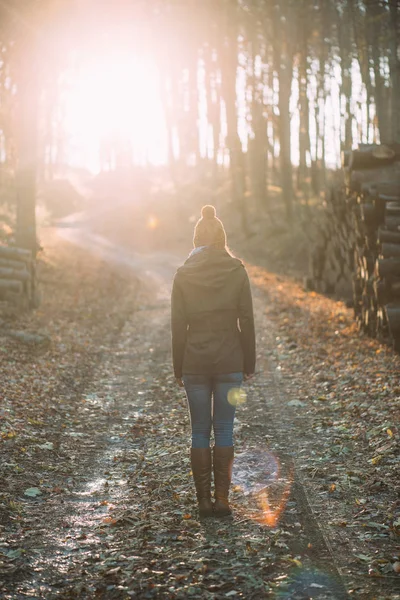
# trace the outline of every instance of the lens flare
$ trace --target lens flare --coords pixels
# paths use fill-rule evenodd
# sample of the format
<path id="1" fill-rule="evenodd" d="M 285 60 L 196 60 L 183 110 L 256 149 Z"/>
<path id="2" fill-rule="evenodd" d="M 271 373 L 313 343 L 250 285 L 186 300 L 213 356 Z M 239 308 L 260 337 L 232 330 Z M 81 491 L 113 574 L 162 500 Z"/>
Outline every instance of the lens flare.
<path id="1" fill-rule="evenodd" d="M 231 405 L 236 407 L 242 405 L 246 402 L 247 398 L 246 393 L 242 388 L 231 388 L 228 393 L 228 401 Z"/>
<path id="2" fill-rule="evenodd" d="M 293 466 L 291 461 L 287 464 L 268 450 L 249 450 L 235 457 L 233 476 L 234 490 L 242 493 L 246 498 L 245 503 L 247 516 L 261 525 L 272 528 L 276 527 L 285 508 L 290 495 L 293 479 Z"/>
<path id="3" fill-rule="evenodd" d="M 159 225 L 159 221 L 156 216 L 150 215 L 147 221 L 147 227 L 152 230 L 156 229 Z"/>
<path id="4" fill-rule="evenodd" d="M 268 526 L 268 527 L 272 528 L 276 527 L 280 519 L 281 514 L 284 512 L 291 490 L 291 482 L 286 482 L 282 489 L 277 494 L 277 490 L 265 490 L 259 494 L 257 499 L 261 511 L 260 514 L 255 514 L 253 517 L 259 524 Z M 271 495 L 276 497 L 273 499 L 269 497 Z"/>

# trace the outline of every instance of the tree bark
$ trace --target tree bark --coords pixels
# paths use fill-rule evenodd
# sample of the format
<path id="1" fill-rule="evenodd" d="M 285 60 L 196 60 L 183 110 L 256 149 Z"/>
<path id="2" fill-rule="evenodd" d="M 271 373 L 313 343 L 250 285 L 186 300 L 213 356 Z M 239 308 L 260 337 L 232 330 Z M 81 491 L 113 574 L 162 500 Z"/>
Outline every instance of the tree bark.
<path id="1" fill-rule="evenodd" d="M 388 143 L 393 141 L 390 123 L 388 90 L 387 90 L 384 79 L 381 74 L 381 54 L 379 45 L 379 41 L 383 34 L 381 23 L 385 15 L 383 6 L 373 0 L 366 0 L 365 4 L 366 12 L 366 37 L 365 41 L 361 31 L 359 9 L 354 4 L 354 0 L 351 0 L 352 15 L 359 60 L 362 77 L 367 89 L 369 88 L 369 95 L 375 98 L 376 113 L 378 124 L 379 135 L 381 143 Z M 376 87 L 372 88 L 369 72 L 369 48 L 371 56 L 373 67 L 375 86 Z"/>
<path id="2" fill-rule="evenodd" d="M 245 163 L 241 141 L 238 132 L 238 125 L 236 95 L 236 87 L 238 60 L 238 36 L 236 7 L 232 7 L 229 0 L 225 3 L 226 9 L 226 39 L 223 50 L 222 89 L 226 112 L 227 128 L 227 145 L 229 150 L 231 185 L 231 197 L 235 207 L 239 210 L 241 216 L 242 226 L 246 236 L 249 232 L 247 214 L 245 203 L 245 193 L 246 189 L 245 178 Z"/>
<path id="3" fill-rule="evenodd" d="M 400 19 L 399 17 L 400 5 L 398 1 L 389 3 L 389 38 L 390 58 L 389 63 L 390 69 L 391 91 L 391 128 L 393 141 L 400 142 L 400 71 L 399 48 L 399 35 Z"/>
<path id="4" fill-rule="evenodd" d="M 220 101 L 220 93 L 217 74 L 218 72 L 218 59 L 216 50 L 209 49 L 205 53 L 204 63 L 205 67 L 205 79 L 207 98 L 207 120 L 212 130 L 213 150 L 212 163 L 213 167 L 212 176 L 215 187 L 218 185 L 218 174 L 219 170 L 218 161 L 218 154 L 220 143 L 221 113 Z"/>
<path id="5" fill-rule="evenodd" d="M 256 61 L 261 58 L 261 54 L 258 39 L 257 22 L 254 22 L 252 31 L 248 33 L 252 37 L 250 61 L 252 74 L 249 80 L 249 86 L 251 89 L 251 118 L 253 138 L 249 140 L 249 153 L 251 164 L 251 174 L 253 195 L 260 210 L 264 213 L 269 207 L 268 203 L 267 182 L 267 125 L 264 113 L 264 101 L 263 97 L 264 85 L 264 69 L 262 65 L 260 75 L 256 75 Z"/>
<path id="6" fill-rule="evenodd" d="M 308 57 L 308 28 L 307 19 L 310 17 L 307 8 L 306 0 L 303 0 L 302 12 L 301 43 L 299 60 L 298 65 L 299 106 L 299 163 L 297 181 L 297 188 L 302 191 L 307 201 L 307 187 L 305 182 L 307 174 L 307 153 L 310 158 L 310 147 L 309 118 L 308 83 L 307 65 Z"/>
<path id="7" fill-rule="evenodd" d="M 279 114 L 280 167 L 280 173 L 282 192 L 282 196 L 286 211 L 286 216 L 289 223 L 293 223 L 293 190 L 292 177 L 291 144 L 290 102 L 293 66 L 293 39 L 291 39 L 293 32 L 289 26 L 289 2 L 286 0 L 274 6 L 275 31 L 274 48 L 274 65 L 279 81 L 279 98 L 278 102 Z"/>
<path id="8" fill-rule="evenodd" d="M 37 165 L 37 136 L 39 83 L 37 77 L 39 67 L 35 52 L 30 50 L 27 41 L 20 50 L 17 74 L 17 121 L 18 125 L 17 140 L 17 155 L 18 159 L 16 176 L 17 198 L 17 218 L 16 241 L 17 245 L 30 250 L 35 258 L 37 250 L 36 223 L 36 187 Z M 35 47 L 31 38 L 30 43 Z"/>
<path id="9" fill-rule="evenodd" d="M 348 5 L 346 2 L 341 16 L 336 9 L 340 58 L 341 73 L 342 81 L 340 90 L 342 111 L 341 117 L 344 124 L 344 139 L 342 139 L 341 148 L 342 151 L 351 151 L 353 142 L 352 130 L 353 116 L 351 110 L 352 84 L 352 76 L 351 72 L 352 64 L 351 41 L 350 20 L 350 15 Z"/>

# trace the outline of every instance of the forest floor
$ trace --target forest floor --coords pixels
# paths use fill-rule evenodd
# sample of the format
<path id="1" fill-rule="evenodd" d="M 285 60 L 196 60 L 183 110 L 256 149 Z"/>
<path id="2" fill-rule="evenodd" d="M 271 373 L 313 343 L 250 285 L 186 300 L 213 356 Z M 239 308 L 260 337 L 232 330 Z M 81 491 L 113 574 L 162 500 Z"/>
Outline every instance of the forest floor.
<path id="1" fill-rule="evenodd" d="M 198 520 L 189 461 L 189 422 L 184 394 L 175 384 L 170 362 L 169 299 L 172 275 L 184 256 L 183 246 L 164 239 L 140 249 L 116 244 L 119 235 L 103 237 L 82 227 L 43 230 L 40 274 L 43 298 L 42 307 L 29 315 L 4 318 L 0 340 L 0 445 L 0 596 L 6 600 L 32 599 L 229 598 L 345 599 L 400 600 L 400 530 L 399 471 L 400 357 L 389 348 L 358 334 L 346 305 L 305 290 L 292 278 L 273 273 L 267 258 L 247 263 L 253 287 L 258 349 L 257 376 L 245 386 L 246 397 L 238 407 L 235 431 L 236 451 L 232 490 L 233 518 Z M 23 342 L 6 335 L 6 327 L 42 335 Z M 136 222 L 136 230 L 153 237 L 156 221 Z"/>

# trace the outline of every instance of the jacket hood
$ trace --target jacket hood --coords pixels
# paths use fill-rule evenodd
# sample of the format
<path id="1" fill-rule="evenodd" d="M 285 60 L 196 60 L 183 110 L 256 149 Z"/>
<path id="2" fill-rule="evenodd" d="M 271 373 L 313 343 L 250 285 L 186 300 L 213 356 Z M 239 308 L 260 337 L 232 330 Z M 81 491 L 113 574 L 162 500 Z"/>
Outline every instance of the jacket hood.
<path id="1" fill-rule="evenodd" d="M 245 267 L 240 260 L 229 255 L 227 251 L 210 247 L 206 247 L 188 257 L 183 266 L 178 269 L 177 275 L 190 285 L 216 289 L 224 287 L 227 278 L 231 273 Z"/>

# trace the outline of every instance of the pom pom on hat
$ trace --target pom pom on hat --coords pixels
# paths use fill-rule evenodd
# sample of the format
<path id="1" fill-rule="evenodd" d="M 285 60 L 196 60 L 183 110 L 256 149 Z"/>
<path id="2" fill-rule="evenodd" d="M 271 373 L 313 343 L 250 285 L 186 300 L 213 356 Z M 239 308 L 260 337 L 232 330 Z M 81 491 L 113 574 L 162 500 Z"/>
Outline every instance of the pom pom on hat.
<path id="1" fill-rule="evenodd" d="M 212 219 L 216 217 L 216 211 L 213 205 L 204 205 L 201 211 L 201 217 L 204 219 Z"/>
<path id="2" fill-rule="evenodd" d="M 201 217 L 195 226 L 193 242 L 195 247 L 204 246 L 216 246 L 224 249 L 226 245 L 226 234 L 222 222 L 216 216 L 216 211 L 213 205 L 204 205 L 201 211 Z"/>

